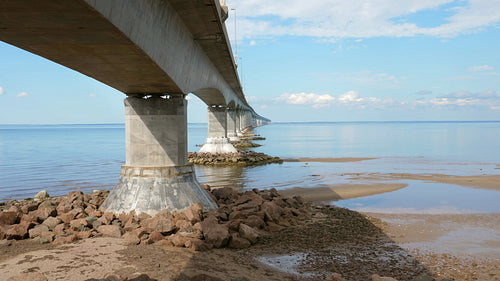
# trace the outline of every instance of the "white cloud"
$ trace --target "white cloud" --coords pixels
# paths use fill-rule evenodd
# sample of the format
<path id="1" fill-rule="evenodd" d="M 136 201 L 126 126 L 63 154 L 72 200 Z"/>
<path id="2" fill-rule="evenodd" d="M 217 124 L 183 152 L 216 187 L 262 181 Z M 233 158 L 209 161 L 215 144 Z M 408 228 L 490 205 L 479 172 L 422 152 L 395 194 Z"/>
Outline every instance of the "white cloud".
<path id="1" fill-rule="evenodd" d="M 332 96 L 327 94 L 323 95 L 312 93 L 300 93 L 294 94 L 286 93 L 275 99 L 276 102 L 283 102 L 287 104 L 300 105 L 311 105 L 315 108 L 318 108 L 330 106 L 336 99 Z"/>
<path id="2" fill-rule="evenodd" d="M 4 91 L 2 87 L 0 85 L 0 95 L 3 95 L 4 93 Z"/>
<path id="3" fill-rule="evenodd" d="M 494 70 L 494 68 L 490 66 L 486 65 L 482 65 L 480 66 L 476 66 L 469 68 L 469 71 L 476 72 L 490 70 Z"/>
<path id="4" fill-rule="evenodd" d="M 28 93 L 24 92 L 22 92 L 18 94 L 17 93 L 16 98 L 20 98 L 28 96 Z"/>
<path id="5" fill-rule="evenodd" d="M 473 93 L 466 91 L 461 91 L 449 94 L 445 96 L 438 97 L 427 100 L 423 100 L 415 101 L 409 104 L 416 106 L 429 106 L 444 107 L 448 106 L 465 107 L 467 106 L 472 107 L 478 107 L 487 108 L 492 110 L 496 110 L 500 109 L 500 96 L 496 92 L 492 90 L 482 92 L 478 93 Z"/>
<path id="6" fill-rule="evenodd" d="M 312 73 L 312 75 L 323 81 L 327 81 L 334 82 L 340 81 L 347 82 L 358 85 L 372 86 L 380 88 L 397 88 L 400 86 L 401 82 L 407 79 L 406 77 L 398 77 L 387 73 L 368 70 L 362 70 L 364 71 L 350 72 L 343 72 L 321 73 Z"/>
<path id="7" fill-rule="evenodd" d="M 250 46 L 256 46 L 257 44 L 255 40 L 251 40 L 250 42 Z"/>
<path id="8" fill-rule="evenodd" d="M 92 98 L 96 98 L 96 94 L 89 94 L 89 98 L 94 99 Z"/>
<path id="9" fill-rule="evenodd" d="M 465 1 L 445 0 L 353 0 L 349 1 L 339 0 L 311 0 L 307 1 L 299 0 L 239 0 L 232 3 L 231 8 L 236 8 L 238 12 L 238 37 L 243 38 L 253 38 L 285 35 L 318 37 L 325 38 L 354 38 L 359 39 L 377 37 L 406 37 L 424 35 L 442 37 L 450 37 L 473 32 L 485 27 L 496 26 L 500 20 L 500 0 L 469 0 Z M 420 27 L 417 22 L 404 22 L 396 20 L 421 12 L 443 10 L 444 4 L 453 6 L 445 11 L 453 14 L 440 19 L 443 23 L 434 27 Z M 232 34 L 233 25 L 228 25 L 229 34 Z"/>

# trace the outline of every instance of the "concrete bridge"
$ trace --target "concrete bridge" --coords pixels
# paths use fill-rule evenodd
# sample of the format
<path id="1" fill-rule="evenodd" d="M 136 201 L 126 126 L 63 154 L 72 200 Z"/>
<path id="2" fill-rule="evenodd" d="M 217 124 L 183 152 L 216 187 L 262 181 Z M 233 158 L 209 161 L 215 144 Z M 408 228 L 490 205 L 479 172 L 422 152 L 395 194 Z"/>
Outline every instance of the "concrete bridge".
<path id="1" fill-rule="evenodd" d="M 102 206 L 105 210 L 115 212 L 147 212 L 151 214 L 163 209 L 182 210 L 194 203 L 201 202 L 206 209 L 215 209 L 216 205 L 196 179 L 193 168 L 187 161 L 187 94 L 192 93 L 208 104 L 208 139 L 201 152 L 228 152 L 235 151 L 229 140 L 237 140 L 238 135 L 249 128 L 269 124 L 269 120 L 260 116 L 250 107 L 243 93 L 224 23 L 228 12 L 223 0 L 101 0 L 2 0 L 0 4 L 0 40 L 48 59 L 91 77 L 126 94 L 125 105 L 126 145 L 126 161 L 121 170 L 120 181 Z"/>

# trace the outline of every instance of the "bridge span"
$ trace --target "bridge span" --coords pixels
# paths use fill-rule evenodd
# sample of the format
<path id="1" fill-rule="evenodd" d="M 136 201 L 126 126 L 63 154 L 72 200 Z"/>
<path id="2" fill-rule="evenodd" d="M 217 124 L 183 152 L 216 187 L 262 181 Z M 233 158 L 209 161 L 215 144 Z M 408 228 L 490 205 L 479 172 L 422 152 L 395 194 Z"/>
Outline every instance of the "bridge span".
<path id="1" fill-rule="evenodd" d="M 207 210 L 216 208 L 216 204 L 196 180 L 194 170 L 187 160 L 187 94 L 193 93 L 208 105 L 208 139 L 201 152 L 230 152 L 235 151 L 229 140 L 237 140 L 240 133 L 248 128 L 269 124 L 269 120 L 257 114 L 247 102 L 242 89 L 224 22 L 228 12 L 223 0 L 43 0 L 5 0 L 0 2 L 0 40 L 48 59 L 93 78 L 126 94 L 125 105 L 126 145 L 126 160 L 121 169 L 120 180 L 103 205 L 105 211 L 128 212 L 132 210 L 153 214 L 163 209 L 182 210 L 194 203 L 201 202 Z"/>

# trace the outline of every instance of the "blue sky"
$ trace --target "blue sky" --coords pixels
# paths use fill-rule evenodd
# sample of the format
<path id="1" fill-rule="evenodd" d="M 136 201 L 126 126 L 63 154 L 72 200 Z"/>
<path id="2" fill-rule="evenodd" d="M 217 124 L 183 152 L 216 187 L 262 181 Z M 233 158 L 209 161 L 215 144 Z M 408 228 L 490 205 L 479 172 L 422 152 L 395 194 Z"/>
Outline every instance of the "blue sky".
<path id="1" fill-rule="evenodd" d="M 259 114 L 276 121 L 352 121 L 447 120 L 500 120 L 500 0 L 470 0 L 466 1 L 438 0 L 375 0 L 371 1 L 355 0 L 348 1 L 334 0 L 226 0 L 229 8 L 234 8 L 226 24 L 234 50 L 234 20 L 236 15 L 239 72 L 247 99 Z M 0 43 L 0 124 L 26 123 L 37 124 L 76 123 L 120 123 L 124 121 L 123 102 L 124 95 L 90 78 L 4 43 Z M 193 122 L 206 122 L 205 104 L 190 94 L 188 121 Z"/>

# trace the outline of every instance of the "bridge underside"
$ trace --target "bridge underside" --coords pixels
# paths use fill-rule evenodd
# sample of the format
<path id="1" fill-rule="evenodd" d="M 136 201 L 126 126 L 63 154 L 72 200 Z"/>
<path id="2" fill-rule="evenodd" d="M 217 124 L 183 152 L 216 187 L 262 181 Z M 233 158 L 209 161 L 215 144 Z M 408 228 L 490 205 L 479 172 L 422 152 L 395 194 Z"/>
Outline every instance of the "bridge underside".
<path id="1" fill-rule="evenodd" d="M 1 31 L 0 40 L 41 56 L 94 78 L 124 93 L 180 93 L 181 91 L 168 75 L 126 36 L 105 18 L 91 7 L 84 1 L 52 1 L 25 0 L 21 1 L 0 1 L 0 11 L 10 11 L 6 13 L 1 13 L 0 22 Z"/>

